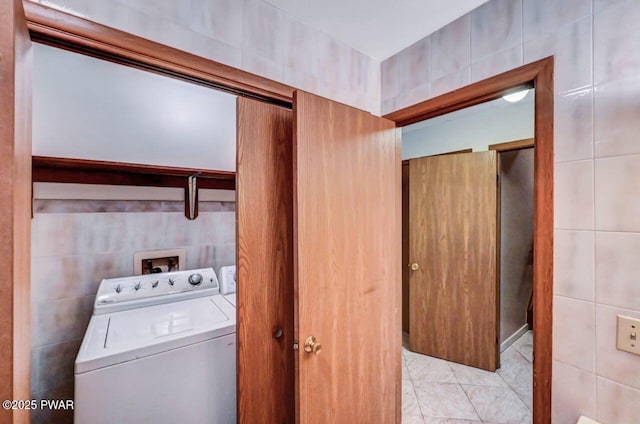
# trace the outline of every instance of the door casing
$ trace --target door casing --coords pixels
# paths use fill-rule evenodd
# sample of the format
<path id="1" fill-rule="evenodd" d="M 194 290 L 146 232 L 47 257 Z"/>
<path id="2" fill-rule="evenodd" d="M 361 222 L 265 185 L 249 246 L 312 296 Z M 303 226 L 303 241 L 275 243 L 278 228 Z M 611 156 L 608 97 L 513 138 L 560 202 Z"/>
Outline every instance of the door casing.
<path id="1" fill-rule="evenodd" d="M 533 424 L 547 424 L 551 422 L 552 339 L 553 283 L 553 231 L 554 195 L 553 178 L 554 170 L 553 157 L 554 145 L 553 140 L 554 118 L 554 58 L 551 56 L 442 95 L 388 114 L 383 117 L 394 121 L 401 127 L 498 98 L 517 87 L 535 88 L 535 126 L 534 137 L 536 145 L 534 160 L 534 337 L 533 390 Z"/>

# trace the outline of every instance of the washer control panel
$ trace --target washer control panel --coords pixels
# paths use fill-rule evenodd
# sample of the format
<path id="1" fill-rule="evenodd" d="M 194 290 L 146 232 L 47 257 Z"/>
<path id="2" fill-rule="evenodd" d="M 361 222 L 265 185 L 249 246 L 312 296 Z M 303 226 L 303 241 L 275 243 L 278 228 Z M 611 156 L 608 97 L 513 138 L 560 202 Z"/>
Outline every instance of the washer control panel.
<path id="1" fill-rule="evenodd" d="M 217 276 L 212 268 L 201 269 L 152 274 L 102 280 L 97 293 L 94 305 L 94 315 L 98 314 L 171 302 L 198 297 L 211 296 L 219 293 L 219 286 Z"/>

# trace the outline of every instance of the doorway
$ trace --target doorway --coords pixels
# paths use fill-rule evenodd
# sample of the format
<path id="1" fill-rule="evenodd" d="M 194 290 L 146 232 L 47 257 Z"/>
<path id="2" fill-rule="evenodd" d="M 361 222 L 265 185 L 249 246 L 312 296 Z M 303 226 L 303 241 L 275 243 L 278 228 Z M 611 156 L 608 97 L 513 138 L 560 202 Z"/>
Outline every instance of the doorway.
<path id="1" fill-rule="evenodd" d="M 496 99 L 517 89 L 528 87 L 535 87 L 535 102 L 534 135 L 536 146 L 534 157 L 534 209 L 533 262 L 534 276 L 533 293 L 534 307 L 533 326 L 536 333 L 534 344 L 536 353 L 533 365 L 533 423 L 549 423 L 551 412 L 551 348 L 553 244 L 553 58 L 550 57 L 471 85 L 455 91 L 386 115 L 388 119 L 393 119 L 401 128 L 430 118 L 437 117 L 475 105 Z"/>
<path id="2" fill-rule="evenodd" d="M 515 105 L 499 99 L 405 127 L 403 131 L 403 208 L 404 256 L 407 261 L 405 273 L 403 307 L 405 340 L 403 354 L 406 399 L 417 400 L 422 415 L 429 418 L 466 419 L 500 423 L 530 421 L 532 400 L 531 333 L 527 332 L 527 309 L 532 293 L 531 247 L 533 227 L 533 148 L 520 152 L 516 147 L 528 147 L 512 138 L 533 137 L 534 93 Z M 405 405 L 407 417 L 419 412 Z M 435 155 L 415 157 L 424 153 L 439 153 Z M 449 392 L 444 398 L 437 394 L 442 391 Z M 453 407 L 450 403 L 450 397 L 457 398 Z M 460 147 L 468 148 L 440 153 Z M 533 146 L 533 138 L 525 141 Z M 517 340 L 512 349 L 505 350 Z"/>

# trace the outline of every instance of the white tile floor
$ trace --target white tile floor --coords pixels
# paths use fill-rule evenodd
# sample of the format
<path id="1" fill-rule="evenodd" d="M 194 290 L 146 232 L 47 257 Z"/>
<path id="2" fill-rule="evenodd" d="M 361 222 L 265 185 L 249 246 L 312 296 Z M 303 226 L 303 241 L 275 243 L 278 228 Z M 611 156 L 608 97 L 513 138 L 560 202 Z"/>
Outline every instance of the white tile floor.
<path id="1" fill-rule="evenodd" d="M 501 368 L 494 373 L 411 352 L 403 347 L 403 424 L 476 424 L 480 423 L 503 424 L 530 424 L 532 420 L 532 368 L 533 336 L 529 331 L 501 354 Z"/>

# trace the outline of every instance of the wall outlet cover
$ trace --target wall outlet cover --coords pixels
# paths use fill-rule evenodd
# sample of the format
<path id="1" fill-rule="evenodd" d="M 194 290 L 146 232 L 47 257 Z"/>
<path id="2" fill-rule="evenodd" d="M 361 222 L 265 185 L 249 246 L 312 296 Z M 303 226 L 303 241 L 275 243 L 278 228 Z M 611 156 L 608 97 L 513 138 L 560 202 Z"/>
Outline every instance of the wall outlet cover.
<path id="1" fill-rule="evenodd" d="M 617 320 L 617 348 L 620 350 L 635 354 L 640 356 L 640 319 L 621 315 L 618 315 Z"/>

